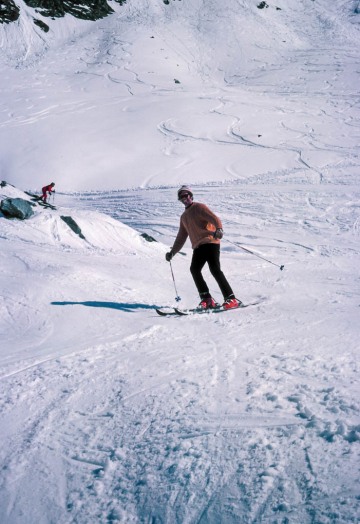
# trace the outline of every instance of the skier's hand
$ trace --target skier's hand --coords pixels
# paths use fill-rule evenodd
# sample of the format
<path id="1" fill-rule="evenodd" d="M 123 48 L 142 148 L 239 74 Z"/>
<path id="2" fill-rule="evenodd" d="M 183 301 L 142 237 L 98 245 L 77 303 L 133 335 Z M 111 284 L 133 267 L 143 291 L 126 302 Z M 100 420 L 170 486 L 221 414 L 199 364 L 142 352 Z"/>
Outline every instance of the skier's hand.
<path id="1" fill-rule="evenodd" d="M 218 228 L 214 233 L 214 238 L 217 239 L 222 239 L 223 237 L 223 230 L 220 228 Z"/>
<path id="2" fill-rule="evenodd" d="M 167 252 L 165 256 L 166 261 L 170 262 L 174 255 L 173 255 L 172 251 L 168 252 Z"/>

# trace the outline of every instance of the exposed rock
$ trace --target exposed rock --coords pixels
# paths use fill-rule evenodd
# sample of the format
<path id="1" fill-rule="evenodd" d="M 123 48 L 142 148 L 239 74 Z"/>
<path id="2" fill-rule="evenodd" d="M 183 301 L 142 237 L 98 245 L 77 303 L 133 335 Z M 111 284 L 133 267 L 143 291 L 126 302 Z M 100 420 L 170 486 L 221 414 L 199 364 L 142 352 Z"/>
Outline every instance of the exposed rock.
<path id="1" fill-rule="evenodd" d="M 20 14 L 20 8 L 12 1 L 14 0 L 1 0 L 0 5 L 0 23 L 8 23 L 16 21 L 19 18 Z"/>
<path id="2" fill-rule="evenodd" d="M 85 236 L 82 233 L 80 228 L 75 221 L 71 216 L 61 216 L 60 218 L 71 228 L 73 232 L 74 232 L 81 238 L 85 240 Z"/>
<path id="3" fill-rule="evenodd" d="M 48 32 L 49 30 L 49 26 L 42 21 L 34 18 L 34 24 L 41 28 L 44 32 Z"/>
<path id="4" fill-rule="evenodd" d="M 31 203 L 26 200 L 19 198 L 7 198 L 2 200 L 0 204 L 0 210 L 6 218 L 17 218 L 22 220 L 26 219 L 30 217 L 34 214 Z"/>
<path id="5" fill-rule="evenodd" d="M 107 2 L 106 0 L 71 0 L 24 0 L 27 5 L 35 9 L 37 13 L 41 14 L 42 16 L 56 18 L 65 16 L 65 14 L 70 14 L 76 18 L 88 20 L 96 20 L 114 12 Z"/>
<path id="6" fill-rule="evenodd" d="M 157 242 L 156 239 L 155 239 L 151 236 L 146 233 L 142 233 L 141 236 L 142 237 L 147 241 L 150 242 Z"/>
<path id="7" fill-rule="evenodd" d="M 97 20 L 105 17 L 114 12 L 107 0 L 24 0 L 25 4 L 29 7 L 34 9 L 34 14 L 38 13 L 45 17 L 51 17 L 52 19 L 64 17 L 67 13 L 77 18 L 87 20 Z M 13 0 L 0 0 L 0 23 L 8 23 L 16 21 L 19 17 L 20 13 L 20 8 L 15 4 Z M 34 16 L 34 23 L 46 32 L 49 30 L 49 26 Z M 127 0 L 114 0 L 122 6 Z"/>

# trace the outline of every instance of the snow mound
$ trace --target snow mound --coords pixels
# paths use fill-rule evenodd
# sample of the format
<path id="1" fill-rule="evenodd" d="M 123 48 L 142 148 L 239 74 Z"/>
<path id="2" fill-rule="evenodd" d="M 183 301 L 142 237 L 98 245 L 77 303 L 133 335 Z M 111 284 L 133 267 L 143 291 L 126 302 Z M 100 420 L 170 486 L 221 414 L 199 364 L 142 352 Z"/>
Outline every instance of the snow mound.
<path id="1" fill-rule="evenodd" d="M 0 187 L 0 200 L 2 200 L 8 198 L 21 198 L 25 200 L 29 201 L 32 199 L 26 193 L 12 185 L 7 183 L 7 182 L 2 181 Z"/>
<path id="2" fill-rule="evenodd" d="M 115 219 L 97 211 L 85 210 L 77 210 L 61 208 L 55 210 L 42 207 L 34 202 L 35 215 L 24 222 L 16 220 L 8 220 L 3 217 L 2 230 L 2 238 L 13 241 L 20 241 L 41 246 L 54 246 L 61 250 L 95 250 L 106 254 L 106 252 L 124 255 L 140 255 L 150 256 L 165 251 L 165 245 L 146 241 L 139 232 Z M 31 202 L 31 198 L 28 194 L 13 186 L 8 184 L 0 188 L 0 200 L 7 198 L 21 198 Z M 79 227 L 84 238 L 75 233 L 62 218 L 70 216 Z"/>

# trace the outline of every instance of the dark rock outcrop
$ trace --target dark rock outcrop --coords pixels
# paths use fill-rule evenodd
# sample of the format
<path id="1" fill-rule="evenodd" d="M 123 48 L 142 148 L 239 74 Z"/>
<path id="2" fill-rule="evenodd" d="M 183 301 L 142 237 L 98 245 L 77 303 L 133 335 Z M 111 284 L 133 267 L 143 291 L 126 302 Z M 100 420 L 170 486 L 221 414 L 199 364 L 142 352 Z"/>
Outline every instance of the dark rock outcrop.
<path id="1" fill-rule="evenodd" d="M 63 17 L 68 14 L 80 19 L 94 21 L 105 17 L 114 12 L 107 0 L 24 0 L 25 4 L 34 10 L 34 23 L 46 32 L 49 30 L 49 25 L 41 21 L 36 15 L 39 14 L 44 17 L 48 17 L 54 20 Z M 2 0 L 0 3 L 0 23 L 8 23 L 16 21 L 20 15 L 20 7 L 12 0 Z M 122 6 L 127 0 L 114 0 Z"/>
<path id="2" fill-rule="evenodd" d="M 49 26 L 42 21 L 34 18 L 33 20 L 35 25 L 36 25 L 41 28 L 44 32 L 48 32 L 49 30 Z"/>
<path id="3" fill-rule="evenodd" d="M 16 21 L 19 18 L 20 14 L 20 8 L 12 1 L 14 0 L 2 0 L 0 3 L 0 23 L 8 23 Z"/>
<path id="4" fill-rule="evenodd" d="M 150 242 L 157 242 L 157 240 L 151 236 L 146 233 L 142 233 L 141 236 L 142 237 L 147 241 Z"/>
<path id="5" fill-rule="evenodd" d="M 19 198 L 7 198 L 2 200 L 0 204 L 0 210 L 6 218 L 17 218 L 23 220 L 31 217 L 34 213 L 31 203 L 26 200 Z"/>
<path id="6" fill-rule="evenodd" d="M 64 14 L 70 14 L 76 18 L 88 20 L 96 20 L 114 12 L 107 2 L 106 0 L 70 0 L 24 0 L 27 5 L 35 9 L 35 11 L 45 17 L 57 18 L 66 16 Z"/>
<path id="7" fill-rule="evenodd" d="M 72 230 L 72 231 L 76 233 L 80 238 L 85 240 L 85 236 L 82 233 L 80 228 L 73 218 L 70 216 L 62 216 L 60 217 Z"/>

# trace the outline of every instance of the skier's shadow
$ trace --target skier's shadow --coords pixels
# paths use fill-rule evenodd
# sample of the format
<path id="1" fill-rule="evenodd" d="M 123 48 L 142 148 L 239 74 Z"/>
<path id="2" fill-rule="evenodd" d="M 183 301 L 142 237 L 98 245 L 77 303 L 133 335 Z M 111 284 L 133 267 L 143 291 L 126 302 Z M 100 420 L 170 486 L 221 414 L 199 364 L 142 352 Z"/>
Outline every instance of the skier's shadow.
<path id="1" fill-rule="evenodd" d="M 74 301 L 65 301 L 59 302 L 55 301 L 50 303 L 53 305 L 61 306 L 76 305 L 82 305 L 87 307 L 104 308 L 114 309 L 127 312 L 133 312 L 136 310 L 154 310 L 159 306 L 146 304 L 136 303 L 121 303 L 113 302 L 91 301 L 76 302 Z"/>

